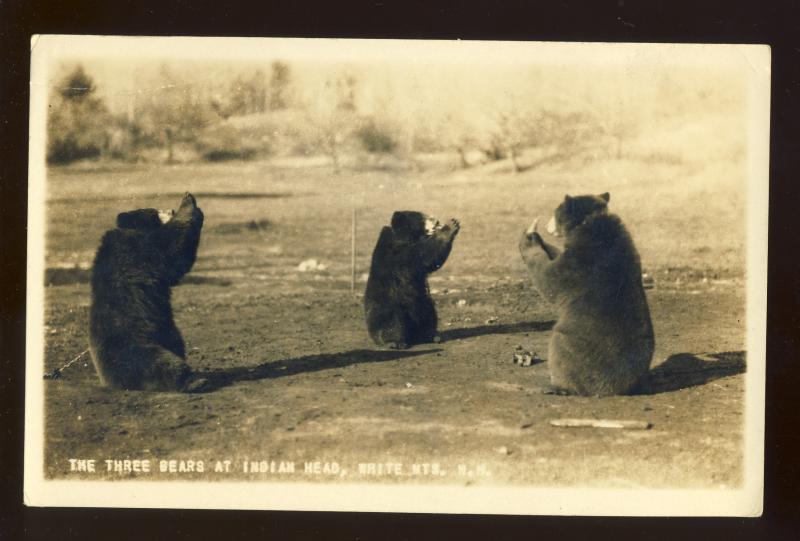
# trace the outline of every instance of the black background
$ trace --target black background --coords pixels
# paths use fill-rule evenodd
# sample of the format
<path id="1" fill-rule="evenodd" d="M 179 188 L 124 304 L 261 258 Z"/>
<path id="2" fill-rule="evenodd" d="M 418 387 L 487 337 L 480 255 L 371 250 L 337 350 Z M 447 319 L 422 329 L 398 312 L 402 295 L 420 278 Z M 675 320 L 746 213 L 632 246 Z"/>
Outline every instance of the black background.
<path id="1" fill-rule="evenodd" d="M 89 1 L 0 0 L 0 313 L 0 488 L 0 539 L 162 539 L 227 538 L 416 539 L 420 538 L 537 539 L 796 539 L 800 538 L 800 427 L 796 362 L 800 335 L 797 225 L 800 148 L 800 2 L 664 1 L 597 0 L 548 2 L 363 2 L 225 2 L 127 0 Z M 765 492 L 765 513 L 760 519 L 706 519 L 474 516 L 329 513 L 25 508 L 22 504 L 25 294 L 29 51 L 30 35 L 38 33 L 150 35 L 333 37 L 573 41 L 764 43 L 772 46 L 769 262 Z"/>

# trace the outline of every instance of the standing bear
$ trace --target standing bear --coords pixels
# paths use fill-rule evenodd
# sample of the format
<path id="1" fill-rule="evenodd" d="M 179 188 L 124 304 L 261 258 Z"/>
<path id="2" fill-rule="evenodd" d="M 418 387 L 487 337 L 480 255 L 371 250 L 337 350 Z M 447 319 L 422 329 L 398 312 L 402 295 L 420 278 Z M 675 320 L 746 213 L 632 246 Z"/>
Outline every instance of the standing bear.
<path id="1" fill-rule="evenodd" d="M 162 212 L 155 209 L 143 209 L 120 213 L 117 217 L 117 228 L 105 232 L 96 255 L 91 278 L 92 300 L 90 312 L 90 348 L 94 364 L 102 384 L 120 389 L 135 390 L 180 391 L 187 386 L 191 372 L 185 360 L 185 344 L 174 322 L 170 301 L 171 289 L 191 268 L 195 261 L 204 217 L 193 196 L 186 193 L 177 211 Z"/>
<path id="2" fill-rule="evenodd" d="M 643 285 L 639 255 L 629 234 L 618 216 L 609 213 L 607 207 L 610 196 L 606 193 L 598 196 L 589 195 L 573 197 L 566 196 L 548 225 L 548 232 L 565 238 L 563 251 L 545 242 L 537 231 L 537 219 L 524 234 L 520 242 L 521 255 L 531 273 L 534 284 L 541 294 L 557 308 L 558 318 L 549 343 L 548 362 L 552 386 L 558 391 L 570 394 L 600 396 L 630 393 L 649 368 L 654 350 L 654 333 Z"/>
<path id="3" fill-rule="evenodd" d="M 453 241 L 460 228 L 459 222 L 453 218 L 448 224 L 442 225 L 435 219 L 415 211 L 398 211 L 393 214 L 390 227 L 383 227 L 374 250 L 364 299 L 368 332 L 377 345 L 400 349 L 416 344 L 438 341 L 436 308 L 428 290 L 427 275 L 442 267 L 451 251 Z"/>

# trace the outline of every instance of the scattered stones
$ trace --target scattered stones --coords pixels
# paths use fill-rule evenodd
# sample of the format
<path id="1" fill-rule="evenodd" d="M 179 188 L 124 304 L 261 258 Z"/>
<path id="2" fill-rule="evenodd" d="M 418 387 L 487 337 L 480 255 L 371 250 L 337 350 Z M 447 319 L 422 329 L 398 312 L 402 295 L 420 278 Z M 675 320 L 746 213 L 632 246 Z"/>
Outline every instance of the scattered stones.
<path id="1" fill-rule="evenodd" d="M 516 348 L 517 351 L 513 354 L 513 363 L 522 367 L 526 367 L 542 362 L 541 358 L 539 358 L 537 353 L 525 350 L 519 344 Z"/>

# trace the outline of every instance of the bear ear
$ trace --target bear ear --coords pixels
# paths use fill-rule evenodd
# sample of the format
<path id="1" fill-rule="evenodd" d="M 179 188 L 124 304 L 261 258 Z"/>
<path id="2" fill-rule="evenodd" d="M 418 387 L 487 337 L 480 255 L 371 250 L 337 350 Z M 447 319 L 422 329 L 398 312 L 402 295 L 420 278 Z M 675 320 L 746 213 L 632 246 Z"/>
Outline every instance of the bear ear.
<path id="1" fill-rule="evenodd" d="M 395 230 L 402 229 L 406 227 L 407 223 L 406 212 L 404 211 L 395 211 L 392 216 L 391 221 L 391 228 Z"/>
<path id="2" fill-rule="evenodd" d="M 424 228 L 424 218 L 423 214 L 417 211 L 409 211 L 395 211 L 392 217 L 391 226 L 395 231 L 405 231 L 411 233 L 420 233 Z"/>
<path id="3" fill-rule="evenodd" d="M 610 200 L 610 193 L 608 192 L 606 192 L 602 194 L 601 193 L 600 198 L 606 201 L 607 204 Z"/>
<path id="4" fill-rule="evenodd" d="M 568 195 L 565 195 L 564 201 L 563 205 L 568 214 L 572 213 L 574 198 Z"/>

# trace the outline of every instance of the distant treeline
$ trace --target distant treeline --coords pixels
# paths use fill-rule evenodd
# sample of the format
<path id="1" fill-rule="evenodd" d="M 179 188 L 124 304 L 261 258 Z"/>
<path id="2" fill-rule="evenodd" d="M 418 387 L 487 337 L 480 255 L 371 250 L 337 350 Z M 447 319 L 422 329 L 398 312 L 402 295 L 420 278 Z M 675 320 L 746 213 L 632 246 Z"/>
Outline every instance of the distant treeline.
<path id="1" fill-rule="evenodd" d="M 535 163 L 580 155 L 589 150 L 621 159 L 626 151 L 626 142 L 637 136 L 644 124 L 641 107 L 633 108 L 630 99 L 614 96 L 604 104 L 565 100 L 512 99 L 484 108 L 454 107 L 434 115 L 412 115 L 385 107 L 362 107 L 359 101 L 360 77 L 344 71 L 313 91 L 313 100 L 299 97 L 290 64 L 275 60 L 265 72 L 256 68 L 214 83 L 187 81 L 163 65 L 155 82 L 148 91 L 132 93 L 125 112 L 112 112 L 99 93 L 94 78 L 80 65 L 71 66 L 61 80 L 55 81 L 49 104 L 47 159 L 50 164 L 64 164 L 83 159 L 178 162 L 193 161 L 247 160 L 278 156 L 327 156 L 337 172 L 346 157 L 361 156 L 366 162 L 374 155 L 390 155 L 413 164 L 419 153 L 450 153 L 454 166 L 467 167 L 488 161 L 509 160 L 517 172 Z M 668 87 L 661 94 L 676 94 Z M 533 152 L 536 160 L 522 157 Z"/>

